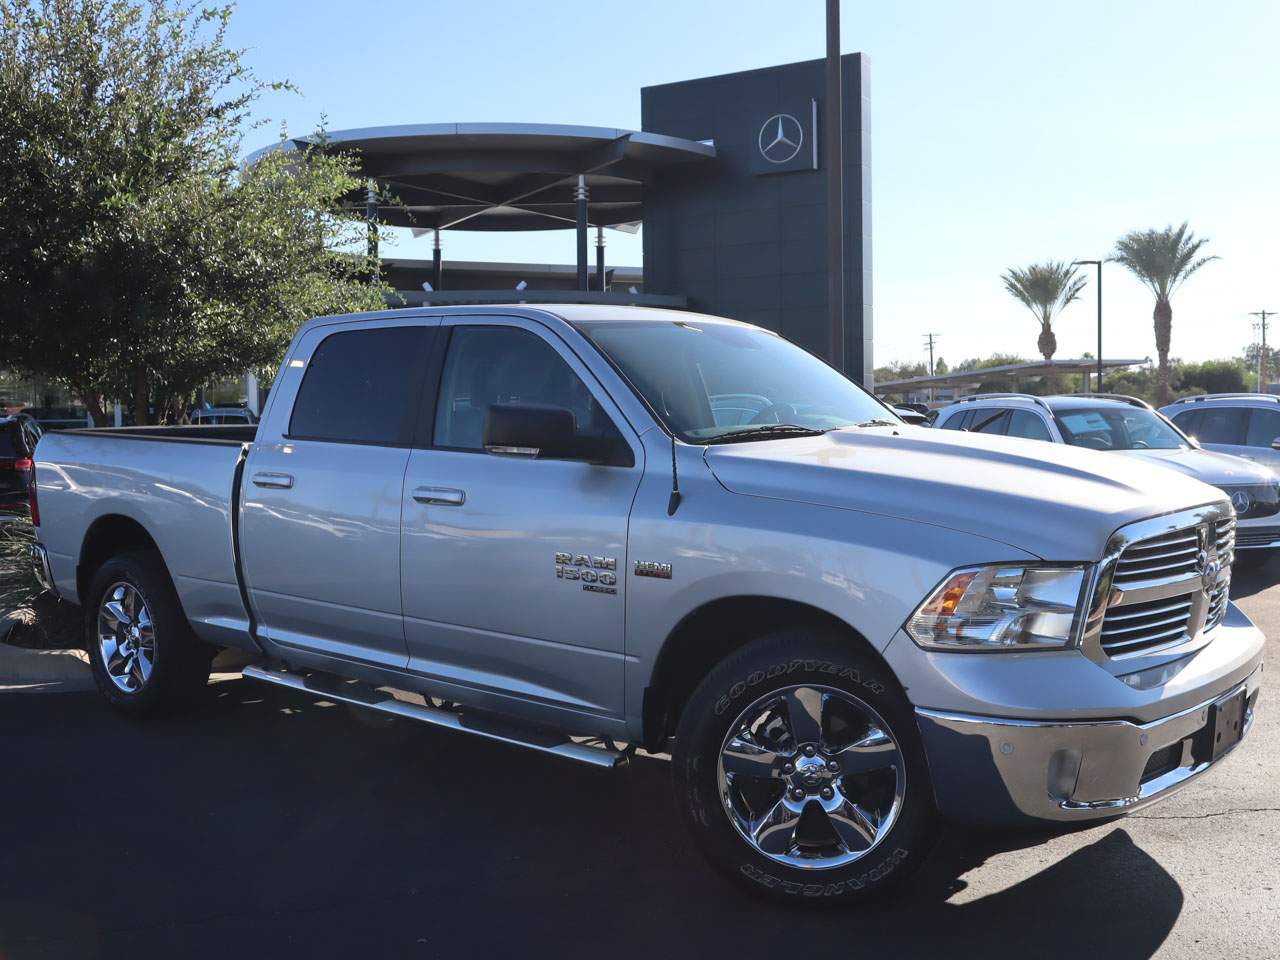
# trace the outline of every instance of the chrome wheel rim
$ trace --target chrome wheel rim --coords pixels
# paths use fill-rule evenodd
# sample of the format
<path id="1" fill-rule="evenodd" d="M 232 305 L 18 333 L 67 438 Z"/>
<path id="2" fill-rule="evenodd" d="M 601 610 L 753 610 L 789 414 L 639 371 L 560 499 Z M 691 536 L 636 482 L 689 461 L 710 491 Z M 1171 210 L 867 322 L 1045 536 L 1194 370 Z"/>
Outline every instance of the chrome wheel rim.
<path id="1" fill-rule="evenodd" d="M 739 714 L 722 743 L 718 765 L 718 785 L 723 807 L 735 829 L 758 853 L 778 863 L 805 869 L 831 869 L 859 860 L 877 847 L 896 822 L 901 810 L 906 784 L 904 756 L 887 723 L 870 705 L 844 690 L 820 685 L 798 685 L 774 691 L 757 700 Z"/>
<path id="2" fill-rule="evenodd" d="M 121 581 L 114 584 L 105 591 L 98 615 L 98 639 L 101 661 L 109 678 L 116 687 L 126 693 L 135 693 L 147 683 L 154 668 L 155 650 L 154 627 L 149 609 L 141 593 L 131 583 Z"/>

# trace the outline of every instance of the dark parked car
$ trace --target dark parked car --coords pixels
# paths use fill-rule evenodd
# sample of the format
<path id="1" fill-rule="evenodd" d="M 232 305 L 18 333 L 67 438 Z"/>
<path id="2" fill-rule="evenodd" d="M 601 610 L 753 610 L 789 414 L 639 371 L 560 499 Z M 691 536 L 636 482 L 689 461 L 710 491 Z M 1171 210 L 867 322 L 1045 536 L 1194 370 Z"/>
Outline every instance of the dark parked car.
<path id="1" fill-rule="evenodd" d="M 42 431 L 34 419 L 27 415 L 20 413 L 12 416 L 0 417 L 0 511 L 25 510 L 27 506 L 33 454 Z"/>

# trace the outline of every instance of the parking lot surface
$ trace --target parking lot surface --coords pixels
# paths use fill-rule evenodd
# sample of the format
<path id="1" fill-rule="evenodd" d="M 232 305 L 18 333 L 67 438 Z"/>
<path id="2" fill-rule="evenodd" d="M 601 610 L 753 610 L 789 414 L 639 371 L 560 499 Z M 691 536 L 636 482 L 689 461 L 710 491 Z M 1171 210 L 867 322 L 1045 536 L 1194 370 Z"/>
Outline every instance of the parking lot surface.
<path id="1" fill-rule="evenodd" d="M 1280 957 L 1280 695 L 1274 675 L 1264 687 L 1253 735 L 1218 770 L 1140 815 L 1065 834 L 994 833 L 949 827 L 929 864 L 897 896 L 852 910 L 816 912 L 772 907 L 725 883 L 687 844 L 669 796 L 667 764 L 647 757 L 611 773 L 313 700 L 238 678 L 222 680 L 198 709 L 163 722 L 139 724 L 110 712 L 93 693 L 0 693 L 4 786 L 0 822 L 0 957 L 515 956 L 702 957 L 855 956 L 1037 957 Z M 1232 594 L 1271 638 L 1280 635 L 1280 561 L 1237 576 Z"/>

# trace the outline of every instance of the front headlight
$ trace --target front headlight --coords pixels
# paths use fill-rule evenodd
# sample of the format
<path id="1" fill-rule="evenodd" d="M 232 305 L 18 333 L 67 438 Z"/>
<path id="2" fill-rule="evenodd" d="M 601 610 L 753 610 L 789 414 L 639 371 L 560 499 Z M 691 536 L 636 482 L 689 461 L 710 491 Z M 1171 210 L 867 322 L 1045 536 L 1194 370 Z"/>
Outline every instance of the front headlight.
<path id="1" fill-rule="evenodd" d="M 922 603 L 907 621 L 906 630 L 919 646 L 931 649 L 966 651 L 995 651 L 1061 648 L 1071 645 L 1076 638 L 1086 577 L 1086 566 L 993 565 L 957 569 Z"/>

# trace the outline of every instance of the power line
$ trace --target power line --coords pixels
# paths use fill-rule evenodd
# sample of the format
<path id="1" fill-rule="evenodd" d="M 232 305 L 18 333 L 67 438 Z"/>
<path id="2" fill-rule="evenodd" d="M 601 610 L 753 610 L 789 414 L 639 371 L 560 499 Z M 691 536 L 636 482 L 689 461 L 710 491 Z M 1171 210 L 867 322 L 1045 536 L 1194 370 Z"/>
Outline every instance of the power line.
<path id="1" fill-rule="evenodd" d="M 1258 359 L 1257 392 L 1261 393 L 1265 392 L 1266 351 L 1267 351 L 1266 343 L 1267 323 L 1268 317 L 1275 316 L 1275 312 L 1263 309 L 1258 311 L 1250 312 L 1251 316 L 1259 317 L 1259 322 L 1254 325 L 1260 328 L 1261 341 Z"/>
<path id="2" fill-rule="evenodd" d="M 933 333 L 923 335 L 927 342 L 929 353 L 929 374 L 934 376 L 934 351 L 935 341 L 938 335 Z"/>
<path id="3" fill-rule="evenodd" d="M 929 333 L 924 335 L 927 342 L 929 353 L 929 366 L 928 370 L 931 377 L 935 374 L 934 351 L 935 341 L 938 335 L 933 333 Z M 934 391 L 934 385 L 930 384 L 929 390 L 930 402 L 932 404 L 935 398 Z"/>

